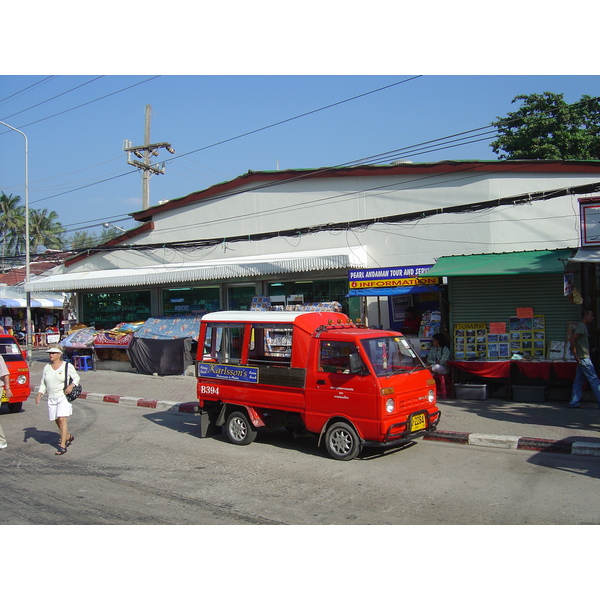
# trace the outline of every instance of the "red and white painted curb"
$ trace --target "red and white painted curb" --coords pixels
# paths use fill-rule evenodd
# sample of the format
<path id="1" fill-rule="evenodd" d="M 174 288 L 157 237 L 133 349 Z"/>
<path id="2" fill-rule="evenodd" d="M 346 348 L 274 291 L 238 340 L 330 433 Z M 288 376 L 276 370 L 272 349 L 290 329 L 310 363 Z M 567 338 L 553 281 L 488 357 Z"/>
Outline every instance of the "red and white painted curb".
<path id="1" fill-rule="evenodd" d="M 425 440 L 449 442 L 470 445 L 496 448 L 526 450 L 587 456 L 600 456 L 600 443 L 542 439 L 530 437 L 456 432 L 448 431 L 436 431 L 424 436 Z M 140 398 L 125 396 L 81 392 L 80 398 L 96 401 L 163 410 L 182 413 L 195 414 L 199 412 L 198 402 L 178 402 Z"/>
<path id="2" fill-rule="evenodd" d="M 176 412 L 191 413 L 195 413 L 199 412 L 198 402 L 179 402 L 139 398 L 134 397 L 95 393 L 91 392 L 82 392 L 79 398 L 129 406 L 166 410 Z"/>
<path id="3" fill-rule="evenodd" d="M 590 456 L 600 456 L 600 442 L 583 442 L 560 440 L 551 440 L 520 436 L 467 433 L 443 431 L 436 431 L 424 436 L 425 440 L 453 442 L 462 444 L 498 448 L 502 448 L 578 455 Z"/>

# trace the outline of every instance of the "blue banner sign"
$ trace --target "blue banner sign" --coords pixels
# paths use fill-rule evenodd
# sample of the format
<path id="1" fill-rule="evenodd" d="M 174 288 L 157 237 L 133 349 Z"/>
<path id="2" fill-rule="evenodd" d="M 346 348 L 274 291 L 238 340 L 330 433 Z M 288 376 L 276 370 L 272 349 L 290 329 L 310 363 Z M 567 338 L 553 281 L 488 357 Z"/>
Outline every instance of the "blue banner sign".
<path id="1" fill-rule="evenodd" d="M 349 272 L 349 281 L 380 280 L 399 279 L 410 278 L 418 278 L 425 275 L 432 265 L 419 265 L 417 266 L 405 266 L 382 268 L 351 270 Z"/>
<path id="2" fill-rule="evenodd" d="M 198 366 L 198 376 L 219 379 L 252 383 L 258 383 L 258 368 L 254 367 L 213 363 L 200 363 Z"/>

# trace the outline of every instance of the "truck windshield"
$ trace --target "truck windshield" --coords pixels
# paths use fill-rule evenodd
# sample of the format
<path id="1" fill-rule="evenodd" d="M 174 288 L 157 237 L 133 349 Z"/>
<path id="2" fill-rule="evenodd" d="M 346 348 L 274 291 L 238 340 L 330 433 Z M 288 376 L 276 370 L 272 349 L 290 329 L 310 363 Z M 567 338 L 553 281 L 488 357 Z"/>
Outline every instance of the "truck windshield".
<path id="1" fill-rule="evenodd" d="M 361 340 L 362 345 L 377 376 L 385 376 L 393 373 L 406 374 L 411 372 L 416 369 L 426 368 L 416 351 L 405 337 L 398 336 L 388 336 Z"/>
<path id="2" fill-rule="evenodd" d="M 17 344 L 6 340 L 0 340 L 0 353 L 3 357 L 6 362 L 14 362 L 23 360 L 23 356 L 19 347 Z"/>

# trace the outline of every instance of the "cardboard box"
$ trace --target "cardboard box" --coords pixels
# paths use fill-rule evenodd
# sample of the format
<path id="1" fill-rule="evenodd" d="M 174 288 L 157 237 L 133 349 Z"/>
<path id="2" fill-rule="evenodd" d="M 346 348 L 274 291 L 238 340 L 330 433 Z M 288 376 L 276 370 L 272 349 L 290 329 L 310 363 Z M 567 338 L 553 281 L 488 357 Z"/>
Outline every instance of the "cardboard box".
<path id="1" fill-rule="evenodd" d="M 546 402 L 548 399 L 548 388 L 544 386 L 512 385 L 512 399 L 516 402 Z"/>
<path id="2" fill-rule="evenodd" d="M 486 400 L 488 395 L 487 384 L 463 383 L 454 385 L 455 391 L 455 397 L 459 399 L 465 399 Z"/>

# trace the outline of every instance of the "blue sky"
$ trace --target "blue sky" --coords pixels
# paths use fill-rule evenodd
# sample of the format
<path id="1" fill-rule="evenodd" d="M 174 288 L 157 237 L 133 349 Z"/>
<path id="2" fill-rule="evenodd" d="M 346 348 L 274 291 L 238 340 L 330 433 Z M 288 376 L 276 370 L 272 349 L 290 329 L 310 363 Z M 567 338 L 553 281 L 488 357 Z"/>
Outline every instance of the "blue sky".
<path id="1" fill-rule="evenodd" d="M 395 156 L 419 162 L 453 159 L 497 160 L 487 140 L 458 145 L 460 139 L 451 137 L 439 151 L 420 151 L 412 146 L 486 126 L 518 105 L 510 103 L 516 95 L 549 91 L 564 94 L 567 101 L 574 102 L 584 94 L 600 97 L 600 76 L 458 76 L 454 75 L 334 76 L 226 76 L 82 75 L 76 76 L 12 75 L 0 77 L 0 119 L 27 134 L 29 145 L 29 199 L 31 208 L 54 209 L 68 232 L 91 227 L 106 220 L 128 229 L 133 223 L 126 215 L 141 208 L 141 177 L 136 169 L 128 165 L 122 142 L 127 139 L 140 146 L 144 140 L 145 105 L 152 105 L 151 142 L 169 142 L 177 153 L 173 156 L 162 149 L 156 161 L 165 163 L 166 174 L 152 176 L 150 183 L 150 204 L 182 196 L 238 176 L 248 171 L 324 167 L 364 161 L 382 153 L 405 149 L 382 160 L 389 163 Z M 24 137 L 3 127 L 0 133 L 0 191 L 24 197 Z"/>
<path id="2" fill-rule="evenodd" d="M 32 19 L 27 5 L 4 7 L 3 47 L 12 49 L 0 67 L 0 119 L 26 133 L 29 143 L 29 207 L 56 211 L 68 235 L 81 229 L 96 233 L 104 220 L 127 229 L 135 224 L 127 215 L 141 209 L 142 182 L 139 171 L 128 165 L 122 142 L 144 143 L 145 106 L 152 105 L 151 142 L 169 142 L 177 154 L 161 150 L 156 162 L 165 162 L 166 174 L 150 177 L 150 204 L 179 197 L 254 170 L 309 168 L 366 162 L 389 162 L 397 157 L 420 162 L 453 159 L 497 160 L 486 140 L 460 145 L 459 133 L 484 127 L 517 107 L 510 102 L 516 95 L 547 91 L 562 93 L 570 103 L 587 94 L 600 97 L 600 79 L 584 58 L 596 55 L 594 36 L 568 37 L 567 32 L 581 26 L 577 0 L 557 18 L 533 4 L 506 0 L 500 11 L 471 0 L 459 0 L 451 5 L 433 2 L 422 8 L 384 0 L 356 11 L 349 2 L 307 0 L 300 7 L 270 0 L 212 5 L 171 0 L 170 4 L 149 0 L 140 7 L 105 0 L 102 12 L 73 0 L 61 0 L 60 6 L 40 5 Z M 0 192 L 24 196 L 24 139 L 0 124 Z M 445 145 L 432 153 L 414 147 L 447 136 Z M 585 5 L 588 16 L 599 10 Z"/>

